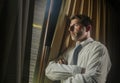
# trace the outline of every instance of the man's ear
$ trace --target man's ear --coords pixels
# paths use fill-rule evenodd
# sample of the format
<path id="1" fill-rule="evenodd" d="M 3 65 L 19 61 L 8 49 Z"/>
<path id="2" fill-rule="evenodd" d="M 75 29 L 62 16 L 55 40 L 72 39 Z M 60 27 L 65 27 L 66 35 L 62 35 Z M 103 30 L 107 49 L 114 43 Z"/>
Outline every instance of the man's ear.
<path id="1" fill-rule="evenodd" d="M 86 28 L 86 32 L 90 31 L 90 30 L 92 26 L 90 25 L 89 24 Z"/>

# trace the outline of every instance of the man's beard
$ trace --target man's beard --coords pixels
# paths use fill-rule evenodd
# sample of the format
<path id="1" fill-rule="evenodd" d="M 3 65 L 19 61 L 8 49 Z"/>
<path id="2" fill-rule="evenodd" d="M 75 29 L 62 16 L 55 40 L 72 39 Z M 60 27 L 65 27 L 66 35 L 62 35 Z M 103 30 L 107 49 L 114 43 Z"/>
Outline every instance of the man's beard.
<path id="1" fill-rule="evenodd" d="M 71 33 L 71 38 L 73 41 L 77 41 L 83 34 L 83 33 L 84 32 L 80 31 L 76 33 Z"/>

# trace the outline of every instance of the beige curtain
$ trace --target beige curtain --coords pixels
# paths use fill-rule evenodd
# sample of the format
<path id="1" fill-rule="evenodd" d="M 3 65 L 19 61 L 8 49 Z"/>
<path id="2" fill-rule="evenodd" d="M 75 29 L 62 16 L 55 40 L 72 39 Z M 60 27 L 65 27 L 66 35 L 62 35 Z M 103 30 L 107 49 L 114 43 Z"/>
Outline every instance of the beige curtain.
<path id="1" fill-rule="evenodd" d="M 57 24 L 55 32 L 54 37 L 51 48 L 50 53 L 49 61 L 50 60 L 55 59 L 57 57 L 66 50 L 69 46 L 74 44 L 75 43 L 71 41 L 68 30 L 68 20 L 67 22 L 68 17 L 69 17 L 74 14 L 84 14 L 90 16 L 90 17 L 93 21 L 93 26 L 92 30 L 91 35 L 95 40 L 98 40 L 105 44 L 107 43 L 105 42 L 106 36 L 106 32 L 105 34 L 106 30 L 106 0 L 63 0 L 62 6 L 61 8 L 61 12 L 60 12 Z M 44 83 L 48 83 L 48 80 L 49 79 L 45 79 Z M 51 83 L 53 83 L 52 81 Z M 50 80 L 49 82 L 50 83 Z"/>

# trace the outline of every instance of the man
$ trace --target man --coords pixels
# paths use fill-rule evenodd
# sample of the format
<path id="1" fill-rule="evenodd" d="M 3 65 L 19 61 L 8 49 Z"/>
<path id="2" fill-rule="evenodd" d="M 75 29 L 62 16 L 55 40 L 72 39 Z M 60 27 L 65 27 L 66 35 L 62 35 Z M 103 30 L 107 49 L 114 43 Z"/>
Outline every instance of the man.
<path id="1" fill-rule="evenodd" d="M 48 67 L 47 65 L 46 71 L 45 73 L 48 78 L 52 80 L 60 80 L 61 82 L 62 83 L 105 83 L 106 81 L 107 75 L 111 67 L 111 63 L 108 52 L 105 46 L 99 42 L 92 39 L 90 35 L 90 31 L 92 27 L 92 23 L 90 18 L 88 16 L 82 15 L 74 15 L 70 20 L 70 26 L 69 30 L 72 40 L 76 42 L 76 46 L 69 48 L 63 55 L 64 58 L 57 61 L 58 62 L 53 61 L 49 62 Z"/>

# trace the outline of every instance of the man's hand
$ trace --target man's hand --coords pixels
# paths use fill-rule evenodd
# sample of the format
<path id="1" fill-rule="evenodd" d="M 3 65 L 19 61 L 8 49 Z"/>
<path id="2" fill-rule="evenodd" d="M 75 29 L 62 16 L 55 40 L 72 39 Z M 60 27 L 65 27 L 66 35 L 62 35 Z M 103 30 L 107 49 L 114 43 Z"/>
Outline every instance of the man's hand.
<path id="1" fill-rule="evenodd" d="M 67 60 L 66 62 L 64 58 L 60 58 L 57 62 L 57 63 L 62 64 L 66 64 L 67 66 Z"/>
<path id="2" fill-rule="evenodd" d="M 56 62 L 62 64 L 66 64 L 66 61 L 64 59 L 60 59 Z"/>
<path id="3" fill-rule="evenodd" d="M 81 74 L 84 74 L 86 70 L 87 69 L 83 68 L 82 67 Z"/>

